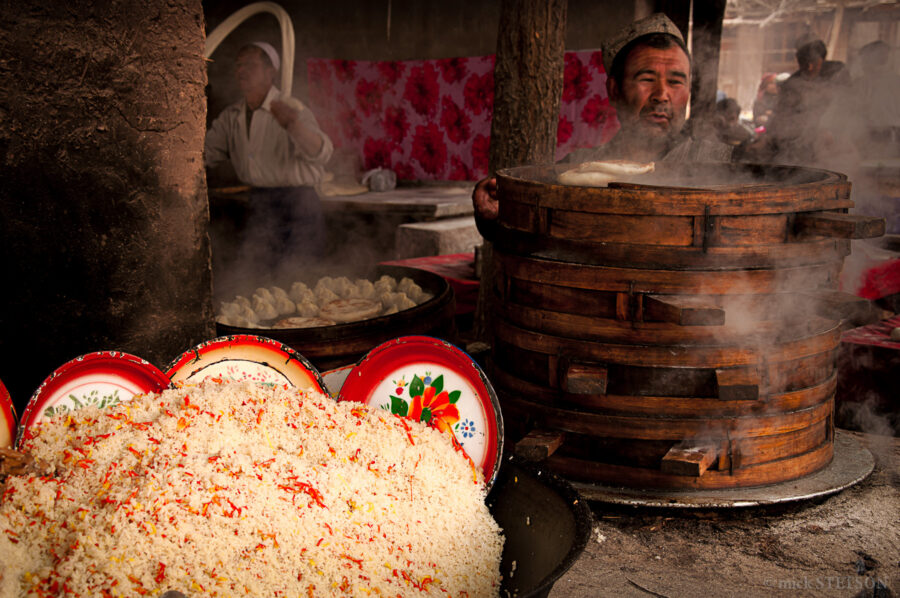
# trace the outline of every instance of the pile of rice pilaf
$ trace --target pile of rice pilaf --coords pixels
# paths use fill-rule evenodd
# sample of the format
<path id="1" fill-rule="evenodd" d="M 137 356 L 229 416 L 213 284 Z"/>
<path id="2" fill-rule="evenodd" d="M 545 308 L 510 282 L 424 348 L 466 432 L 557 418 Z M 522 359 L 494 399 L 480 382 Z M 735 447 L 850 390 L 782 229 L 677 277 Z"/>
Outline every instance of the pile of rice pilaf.
<path id="1" fill-rule="evenodd" d="M 496 596 L 499 592 L 499 564 L 503 538 L 484 503 L 484 481 L 464 455 L 438 430 L 356 403 L 337 403 L 321 394 L 245 383 L 207 382 L 140 397 L 109 409 L 87 408 L 41 424 L 24 446 L 39 462 L 48 462 L 43 475 L 11 476 L 0 500 L 0 597 L 53 595 L 82 596 L 144 596 L 175 589 L 193 596 L 332 596 Z"/>

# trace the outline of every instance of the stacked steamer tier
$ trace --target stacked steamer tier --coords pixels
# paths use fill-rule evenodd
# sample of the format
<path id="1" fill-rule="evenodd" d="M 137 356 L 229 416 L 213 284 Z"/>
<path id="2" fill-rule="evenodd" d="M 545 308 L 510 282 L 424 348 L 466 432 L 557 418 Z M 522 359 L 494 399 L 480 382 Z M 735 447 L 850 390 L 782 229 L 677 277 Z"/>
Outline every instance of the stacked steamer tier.
<path id="1" fill-rule="evenodd" d="M 850 185 L 843 174 L 797 167 L 703 164 L 690 171 L 664 165 L 631 183 L 611 183 L 607 189 L 558 185 L 559 166 L 520 167 L 499 172 L 500 225 L 494 245 L 495 263 L 492 374 L 509 427 L 521 438 L 518 447 L 542 454 L 553 470 L 571 479 L 598 484 L 650 489 L 725 489 L 773 484 L 798 478 L 825 467 L 832 460 L 836 352 L 840 336 L 839 321 L 816 315 L 837 296 L 836 283 L 851 239 L 883 235 L 885 221 L 848 215 Z"/>

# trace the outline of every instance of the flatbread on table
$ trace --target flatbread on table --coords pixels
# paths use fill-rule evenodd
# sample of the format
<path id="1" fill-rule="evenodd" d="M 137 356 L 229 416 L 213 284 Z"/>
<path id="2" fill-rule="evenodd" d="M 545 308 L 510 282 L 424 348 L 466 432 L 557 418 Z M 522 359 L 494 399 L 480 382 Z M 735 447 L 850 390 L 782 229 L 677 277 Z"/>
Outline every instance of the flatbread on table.
<path id="1" fill-rule="evenodd" d="M 322 306 L 319 313 L 319 317 L 330 319 L 336 322 L 350 322 L 357 321 L 374 317 L 380 314 L 382 310 L 382 305 L 380 302 L 359 298 L 353 298 L 349 299 L 340 299 L 332 301 Z"/>
<path id="2" fill-rule="evenodd" d="M 652 172 L 656 166 L 653 162 L 645 163 L 623 160 L 610 160 L 606 161 L 593 161 L 585 162 L 574 168 L 561 173 L 558 177 L 558 181 L 563 184 L 578 186 L 605 187 L 609 182 Z"/>

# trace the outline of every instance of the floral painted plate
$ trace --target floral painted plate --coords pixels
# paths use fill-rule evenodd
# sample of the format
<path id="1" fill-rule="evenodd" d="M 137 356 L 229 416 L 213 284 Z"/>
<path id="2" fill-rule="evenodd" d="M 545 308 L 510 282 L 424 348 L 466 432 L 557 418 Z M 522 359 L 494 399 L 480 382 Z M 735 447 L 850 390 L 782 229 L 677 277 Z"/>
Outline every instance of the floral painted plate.
<path id="1" fill-rule="evenodd" d="M 12 447 L 16 432 L 16 416 L 15 409 L 8 391 L 0 380 L 0 448 L 5 448 Z"/>
<path id="2" fill-rule="evenodd" d="M 313 390 L 327 394 L 322 378 L 316 368 L 297 352 L 282 343 L 269 338 L 252 335 L 234 335 L 217 338 L 200 344 L 182 354 L 171 363 L 166 372 L 173 382 L 196 383 L 208 377 L 238 381 L 250 380 L 265 384 L 287 385 L 306 390 Z"/>
<path id="3" fill-rule="evenodd" d="M 491 488 L 499 467 L 503 442 L 503 422 L 497 397 L 485 374 L 469 355 L 453 345 L 436 338 L 421 336 L 406 336 L 387 342 L 371 350 L 352 370 L 341 388 L 338 400 L 351 400 L 377 406 L 396 414 L 427 422 L 441 430 L 450 431 L 474 463 L 482 468 L 487 488 Z"/>
<path id="4" fill-rule="evenodd" d="M 32 396 L 23 413 L 18 431 L 17 446 L 21 445 L 22 440 L 27 430 L 42 420 L 87 406 L 107 407 L 131 400 L 136 395 L 162 391 L 171 385 L 169 378 L 160 370 L 142 358 L 126 353 L 114 351 L 101 351 L 80 356 L 59 367 L 46 379 Z"/>

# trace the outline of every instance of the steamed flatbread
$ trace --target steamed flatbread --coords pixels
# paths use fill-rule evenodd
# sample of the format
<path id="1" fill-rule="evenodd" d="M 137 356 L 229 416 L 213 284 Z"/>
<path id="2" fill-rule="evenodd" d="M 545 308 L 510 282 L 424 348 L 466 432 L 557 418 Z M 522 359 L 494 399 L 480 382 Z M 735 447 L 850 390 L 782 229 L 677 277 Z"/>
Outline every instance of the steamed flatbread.
<path id="1" fill-rule="evenodd" d="M 273 324 L 272 328 L 307 328 L 329 326 L 335 325 L 336 321 L 316 316 L 311 316 L 307 317 L 301 316 L 295 316 L 282 319 Z"/>
<path id="2" fill-rule="evenodd" d="M 336 322 L 351 322 L 371 318 L 380 314 L 382 310 L 382 306 L 380 302 L 359 298 L 353 298 L 351 299 L 341 299 L 329 302 L 323 306 L 320 310 L 319 316 L 333 320 Z"/>
<path id="3" fill-rule="evenodd" d="M 654 171 L 654 162 L 642 163 L 624 160 L 610 160 L 608 161 L 592 161 L 583 163 L 576 167 L 560 174 L 558 178 L 560 183 L 578 186 L 604 187 L 611 181 L 624 179 Z"/>

